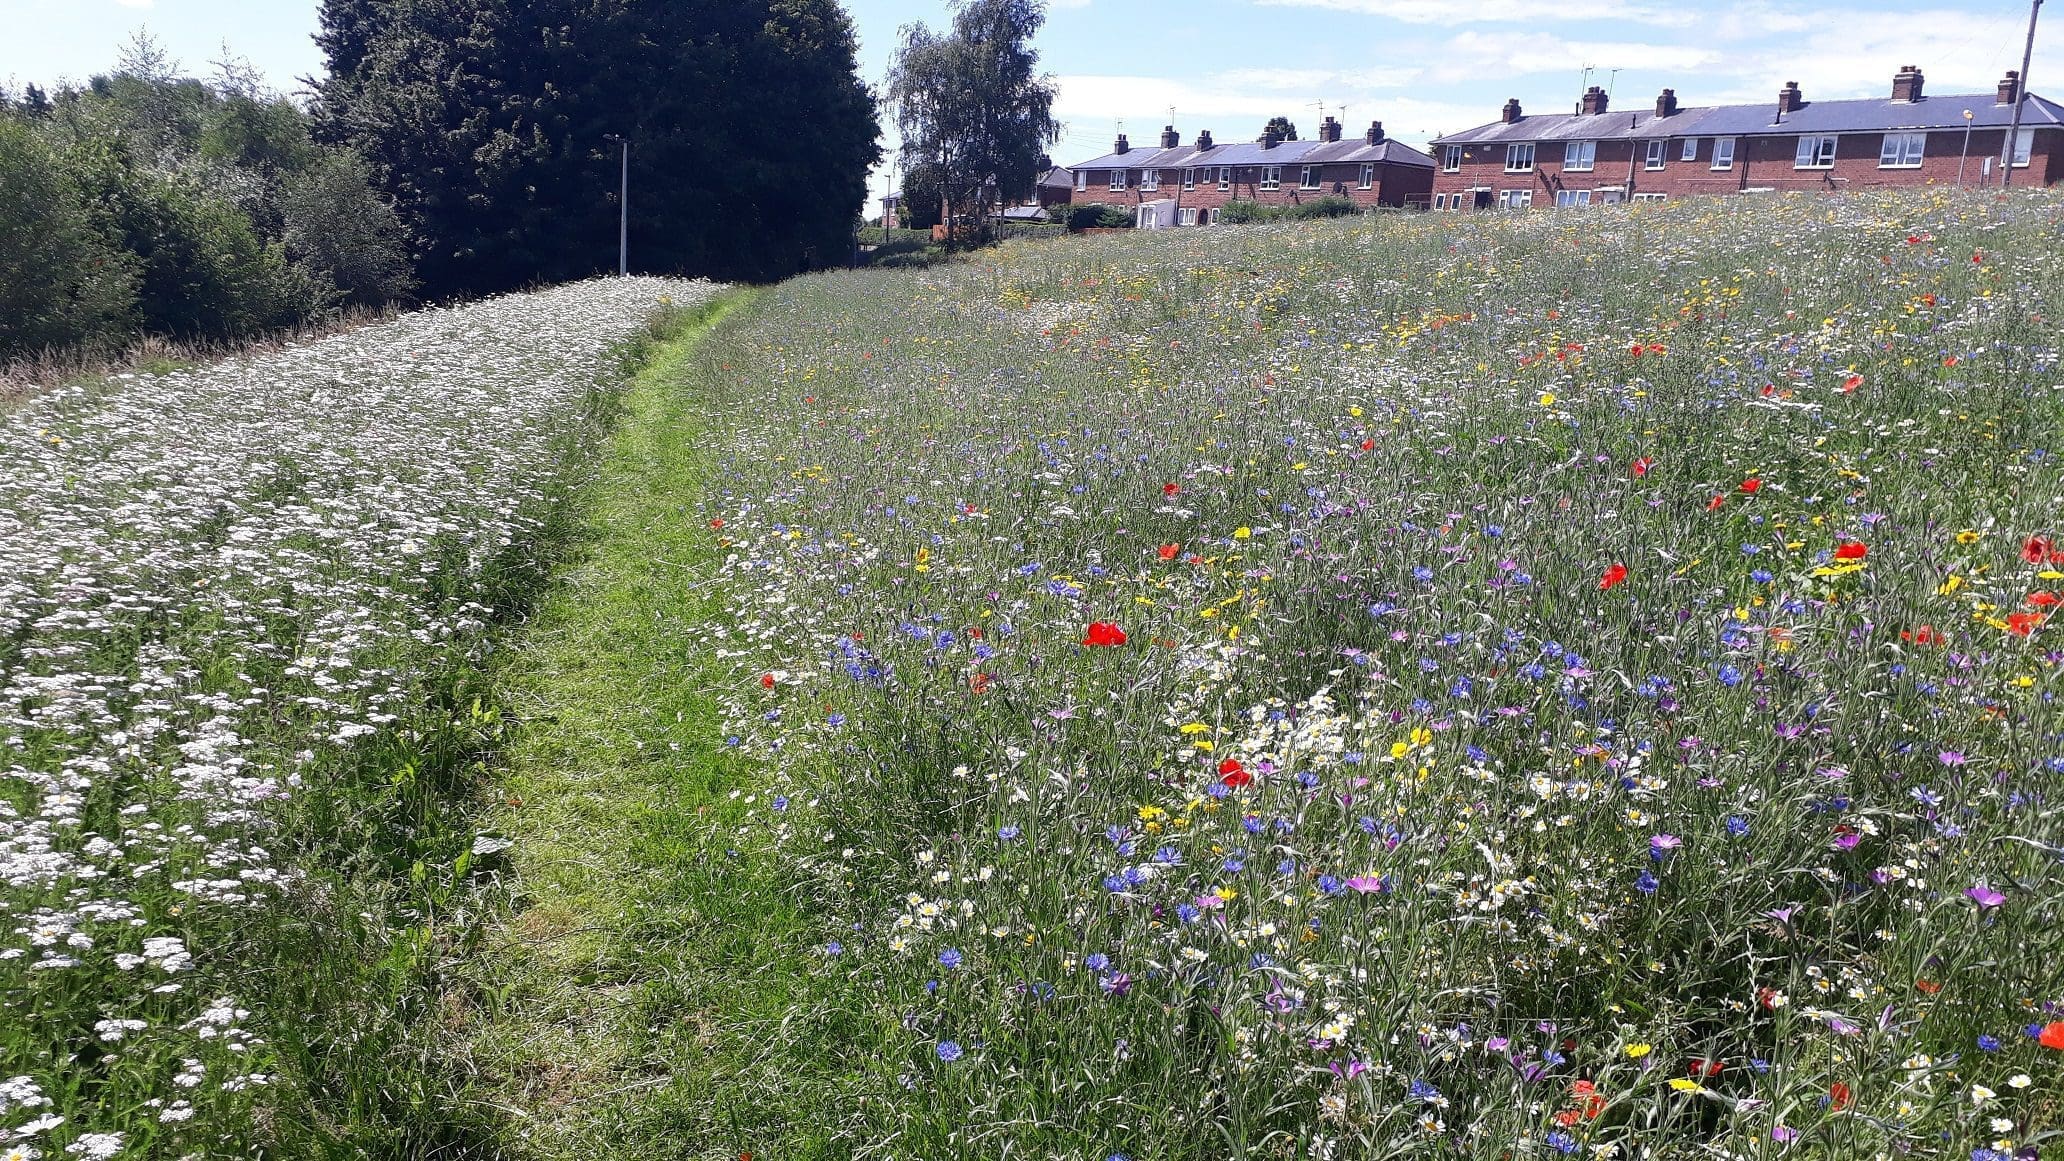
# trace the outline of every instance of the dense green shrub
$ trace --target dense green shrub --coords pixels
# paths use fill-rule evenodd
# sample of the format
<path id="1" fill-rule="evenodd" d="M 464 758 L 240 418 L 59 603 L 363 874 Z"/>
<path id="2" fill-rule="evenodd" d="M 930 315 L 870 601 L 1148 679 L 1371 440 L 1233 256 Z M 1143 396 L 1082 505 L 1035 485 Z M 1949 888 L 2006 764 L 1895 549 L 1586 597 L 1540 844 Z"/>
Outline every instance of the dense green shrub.
<path id="1" fill-rule="evenodd" d="M 1069 230 L 1078 231 L 1094 228 L 1130 228 L 1136 224 L 1134 214 L 1121 207 L 1092 203 L 1067 207 L 1066 223 Z"/>
<path id="2" fill-rule="evenodd" d="M 132 259 L 97 233 L 73 183 L 61 172 L 56 158 L 28 126 L 0 117 L 0 358 L 49 348 L 86 346 L 127 325 L 135 280 Z"/>
<path id="3" fill-rule="evenodd" d="M 1217 221 L 1228 224 L 1305 220 L 1349 216 L 1361 213 L 1361 207 L 1350 198 L 1336 195 L 1330 195 L 1313 200 L 1291 205 L 1267 205 L 1251 200 L 1229 201 L 1217 214 Z"/>

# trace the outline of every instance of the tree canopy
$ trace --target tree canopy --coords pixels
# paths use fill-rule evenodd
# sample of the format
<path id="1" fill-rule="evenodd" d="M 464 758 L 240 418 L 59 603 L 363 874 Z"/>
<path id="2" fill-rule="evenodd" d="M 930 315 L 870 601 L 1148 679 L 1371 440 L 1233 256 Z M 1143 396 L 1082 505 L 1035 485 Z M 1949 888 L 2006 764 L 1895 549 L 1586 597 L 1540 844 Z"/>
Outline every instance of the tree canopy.
<path id="1" fill-rule="evenodd" d="M 888 88 L 903 136 L 902 163 L 907 173 L 931 175 L 930 188 L 941 191 L 952 212 L 985 224 L 1000 199 L 1016 199 L 1035 189 L 1043 153 L 1059 137 L 1060 127 L 1051 114 L 1057 90 L 1051 78 L 1037 72 L 1038 56 L 1030 42 L 1045 21 L 1045 5 L 1038 0 L 961 0 L 949 30 L 937 33 L 921 23 L 905 27 Z"/>
<path id="2" fill-rule="evenodd" d="M 1264 129 L 1264 135 L 1273 133 L 1282 141 L 1299 141 L 1298 133 L 1295 123 L 1286 116 L 1278 115 L 1270 119 Z"/>
<path id="3" fill-rule="evenodd" d="M 873 98 L 859 79 L 851 21 L 832 0 L 323 0 L 319 40 L 331 70 L 319 86 L 318 123 L 324 139 L 351 144 L 367 161 L 374 180 L 395 198 L 422 282 L 433 293 L 487 292 L 613 270 L 617 247 L 619 154 L 610 134 L 630 138 L 630 264 L 636 270 L 767 281 L 847 257 L 852 223 L 867 197 L 866 174 L 879 156 Z"/>

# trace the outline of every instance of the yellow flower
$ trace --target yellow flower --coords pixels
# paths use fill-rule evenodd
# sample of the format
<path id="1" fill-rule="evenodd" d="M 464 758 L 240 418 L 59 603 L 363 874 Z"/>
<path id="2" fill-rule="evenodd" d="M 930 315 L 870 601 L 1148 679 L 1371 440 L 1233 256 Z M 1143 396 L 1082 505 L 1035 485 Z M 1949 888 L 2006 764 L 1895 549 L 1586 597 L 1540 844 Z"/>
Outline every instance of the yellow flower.
<path id="1" fill-rule="evenodd" d="M 1252 534 L 1251 527 L 1243 526 L 1236 529 L 1232 535 L 1235 540 L 1245 540 L 1250 538 Z"/>
<path id="2" fill-rule="evenodd" d="M 1964 584 L 1963 578 L 1957 575 L 1952 575 L 1937 589 L 1938 595 L 1946 596 L 1955 594 Z"/>
<path id="3" fill-rule="evenodd" d="M 1976 542 L 1983 537 L 1981 532 L 1967 529 L 1957 533 L 1955 538 L 1957 543 L 1961 545 L 1968 545 Z"/>
<path id="4" fill-rule="evenodd" d="M 1653 1050 L 1652 1045 L 1645 1043 L 1628 1044 L 1625 1049 L 1626 1055 L 1631 1058 L 1638 1059 L 1647 1055 Z"/>
<path id="5" fill-rule="evenodd" d="M 1540 395 L 1539 400 L 1540 405 L 1544 407 L 1548 407 L 1552 406 L 1557 402 L 1557 398 L 1554 394 L 1545 392 Z"/>
<path id="6" fill-rule="evenodd" d="M 1684 1078 L 1672 1078 L 1669 1083 L 1672 1089 L 1679 1092 L 1690 1093 L 1704 1092 L 1703 1086 L 1691 1080 Z"/>

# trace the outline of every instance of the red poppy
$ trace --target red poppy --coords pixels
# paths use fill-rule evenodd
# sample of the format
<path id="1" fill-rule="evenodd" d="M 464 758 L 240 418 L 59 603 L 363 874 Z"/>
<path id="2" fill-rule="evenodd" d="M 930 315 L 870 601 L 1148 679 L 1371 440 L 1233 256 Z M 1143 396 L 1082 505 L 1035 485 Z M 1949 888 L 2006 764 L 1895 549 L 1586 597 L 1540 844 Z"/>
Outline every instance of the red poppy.
<path id="1" fill-rule="evenodd" d="M 1718 1075 L 1723 1069 L 1725 1064 L 1721 1061 L 1698 1058 L 1689 1062 L 1688 1073 L 1692 1078 L 1709 1078 Z"/>
<path id="2" fill-rule="evenodd" d="M 1360 446 L 1364 452 L 1372 451 L 1375 445 L 1373 439 L 1364 439 Z"/>
<path id="3" fill-rule="evenodd" d="M 1726 494 L 1717 494 L 1712 497 L 1707 506 L 1708 511 L 1715 511 L 1724 505 L 1726 498 Z"/>
<path id="4" fill-rule="evenodd" d="M 1633 461 L 1631 468 L 1632 477 L 1637 479 L 1644 478 L 1656 463 L 1654 457 L 1644 456 Z"/>
<path id="5" fill-rule="evenodd" d="M 1974 252 L 1971 261 L 1975 264 L 1981 264 L 1985 261 L 1982 251 Z"/>
<path id="6" fill-rule="evenodd" d="M 1092 647 L 1112 647 L 1124 645 L 1128 639 L 1127 635 L 1117 624 L 1106 622 L 1092 622 L 1088 627 L 1083 644 Z"/>
<path id="7" fill-rule="evenodd" d="M 1915 985 L 1916 989 L 1926 995 L 1934 995 L 1940 992 L 1942 985 L 1938 982 L 1925 979 L 1917 979 Z"/>
<path id="8" fill-rule="evenodd" d="M 2039 1042 L 2042 1046 L 2056 1050 L 2064 1050 L 2064 1021 L 2054 1021 L 2045 1025 L 2038 1038 Z"/>
<path id="9" fill-rule="evenodd" d="M 1623 582 L 1628 574 L 1628 570 L 1623 564 L 1615 563 L 1606 570 L 1599 583 L 1598 588 L 1602 591 L 1608 590 Z"/>
<path id="10" fill-rule="evenodd" d="M 1643 354 L 1645 349 L 1643 344 L 1635 343 L 1630 348 L 1630 356 L 1638 357 Z"/>
<path id="11" fill-rule="evenodd" d="M 1868 552 L 1867 546 L 1861 542 L 1844 541 L 1835 549 L 1834 558 L 1838 561 L 1855 561 L 1864 559 Z"/>
<path id="12" fill-rule="evenodd" d="M 1164 484 L 1162 490 L 1165 496 L 1173 496 L 1179 493 L 1181 487 L 1176 483 L 1170 482 Z"/>
<path id="13" fill-rule="evenodd" d="M 2047 619 L 2045 614 L 2024 612 L 2009 615 L 2006 619 L 2008 631 L 2020 636 L 2028 636 Z"/>
<path id="14" fill-rule="evenodd" d="M 2040 591 L 2030 594 L 2026 599 L 2026 604 L 2035 608 L 2050 608 L 2060 603 L 2061 598 L 2055 593 L 2047 591 Z"/>
<path id="15" fill-rule="evenodd" d="M 1223 784 L 1232 788 L 1239 788 L 1249 785 L 1253 779 L 1252 774 L 1236 759 L 1226 758 L 1219 765 L 1218 770 Z"/>
<path id="16" fill-rule="evenodd" d="M 988 673 L 976 673 L 970 677 L 970 686 L 973 693 L 978 695 L 988 692 L 993 682 L 993 678 Z"/>
<path id="17" fill-rule="evenodd" d="M 1830 1086 L 1829 1095 L 1831 1109 L 1836 1112 L 1844 1111 L 1849 1108 L 1853 1101 L 1851 1089 L 1844 1082 L 1835 1082 Z"/>
<path id="18" fill-rule="evenodd" d="M 770 689 L 774 688 L 776 684 L 776 680 L 773 674 L 768 673 L 761 676 L 760 683 L 763 688 Z"/>
<path id="19" fill-rule="evenodd" d="M 1844 393 L 1852 393 L 1863 384 L 1864 380 L 1863 376 L 1859 375 L 1851 375 L 1844 382 L 1841 389 Z"/>
<path id="20" fill-rule="evenodd" d="M 721 530 L 725 525 L 725 521 L 721 518 L 714 518 L 709 521 L 709 525 L 712 529 Z"/>
<path id="21" fill-rule="evenodd" d="M 2059 556 L 2053 541 L 2047 537 L 2030 536 L 2024 542 L 2021 549 L 2021 555 L 2025 562 L 2039 565 L 2047 560 L 2055 560 Z"/>
<path id="22" fill-rule="evenodd" d="M 1158 547 L 1158 558 L 1165 561 L 1174 559 L 1180 551 L 1180 544 L 1164 544 Z"/>
<path id="23" fill-rule="evenodd" d="M 1751 477 L 1743 481 L 1739 486 L 1739 490 L 1748 494 L 1754 494 L 1759 491 L 1762 486 L 1762 481 L 1758 478 Z"/>
<path id="24" fill-rule="evenodd" d="M 1930 625 L 1923 624 L 1911 630 L 1902 631 L 1901 636 L 1902 640 L 1919 645 L 1930 645 L 1943 644 L 1945 639 L 1942 633 L 1936 630 Z"/>
<path id="25" fill-rule="evenodd" d="M 1765 986 L 1758 989 L 1757 996 L 1758 1004 L 1767 1010 L 1776 1010 L 1780 993 L 1773 987 Z"/>
<path id="26" fill-rule="evenodd" d="M 1905 239 L 1906 245 L 1918 245 L 1922 240 L 1918 235 L 1910 235 Z"/>

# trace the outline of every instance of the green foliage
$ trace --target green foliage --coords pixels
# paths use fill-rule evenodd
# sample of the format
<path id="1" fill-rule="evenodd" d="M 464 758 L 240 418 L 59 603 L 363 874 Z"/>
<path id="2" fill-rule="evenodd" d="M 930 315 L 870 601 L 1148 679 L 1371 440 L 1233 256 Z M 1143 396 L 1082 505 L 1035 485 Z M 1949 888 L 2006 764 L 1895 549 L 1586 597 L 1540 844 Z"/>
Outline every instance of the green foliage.
<path id="1" fill-rule="evenodd" d="M 969 0 L 958 7 L 949 32 L 935 32 L 919 22 L 906 28 L 889 80 L 889 97 L 897 106 L 906 173 L 933 175 L 929 201 L 936 207 L 941 186 L 954 211 L 986 230 L 993 206 L 1013 203 L 1032 191 L 1045 169 L 1045 150 L 1059 138 L 1060 127 L 1051 114 L 1057 90 L 1051 78 L 1037 73 L 1038 55 L 1030 43 L 1045 20 L 1045 6 L 1037 0 Z"/>
<path id="2" fill-rule="evenodd" d="M 372 189 L 364 162 L 354 154 L 336 150 L 287 181 L 280 201 L 286 250 L 297 266 L 321 273 L 342 297 L 354 302 L 377 303 L 406 299 L 414 286 L 411 268 L 394 209 Z"/>
<path id="3" fill-rule="evenodd" d="M 900 211 L 902 224 L 910 228 L 928 230 L 942 221 L 943 189 L 938 165 L 935 159 L 910 164 L 910 159 L 906 157 L 900 193 L 902 197 Z"/>
<path id="4" fill-rule="evenodd" d="M 1055 208 L 1053 212 L 1059 214 L 1069 230 L 1077 232 L 1094 228 L 1105 229 L 1130 228 L 1136 225 L 1135 214 L 1122 207 L 1103 204 L 1089 203 Z"/>
<path id="5" fill-rule="evenodd" d="M 1297 129 L 1294 122 L 1285 116 L 1277 115 L 1269 120 L 1264 129 L 1264 134 L 1274 133 L 1281 141 L 1295 141 L 1299 140 Z"/>
<path id="6" fill-rule="evenodd" d="M 1218 211 L 1216 221 L 1225 224 L 1235 224 L 1284 221 L 1297 221 L 1350 216 L 1361 213 L 1363 208 L 1350 198 L 1337 195 L 1328 195 L 1317 199 L 1289 205 L 1271 205 L 1249 200 L 1230 201 Z"/>
<path id="7" fill-rule="evenodd" d="M 0 116 L 0 359 L 42 350 L 87 345 L 126 325 L 135 279 L 130 256 L 107 244 L 94 228 L 75 186 L 59 169 L 57 159 L 29 127 Z"/>
<path id="8" fill-rule="evenodd" d="M 778 279 L 814 265 L 846 261 L 852 219 L 866 200 L 866 173 L 878 156 L 872 101 L 856 75 L 855 42 L 849 20 L 833 0 L 705 0 L 666 4 L 590 3 L 573 0 L 421 1 L 401 6 L 326 0 L 320 39 L 332 69 L 320 88 L 319 127 L 323 140 L 351 145 L 368 159 L 375 182 L 393 197 L 423 284 L 431 293 L 483 292 L 613 270 L 617 253 L 619 149 L 606 134 L 630 138 L 630 256 L 635 269 L 696 272 L 737 279 Z"/>

